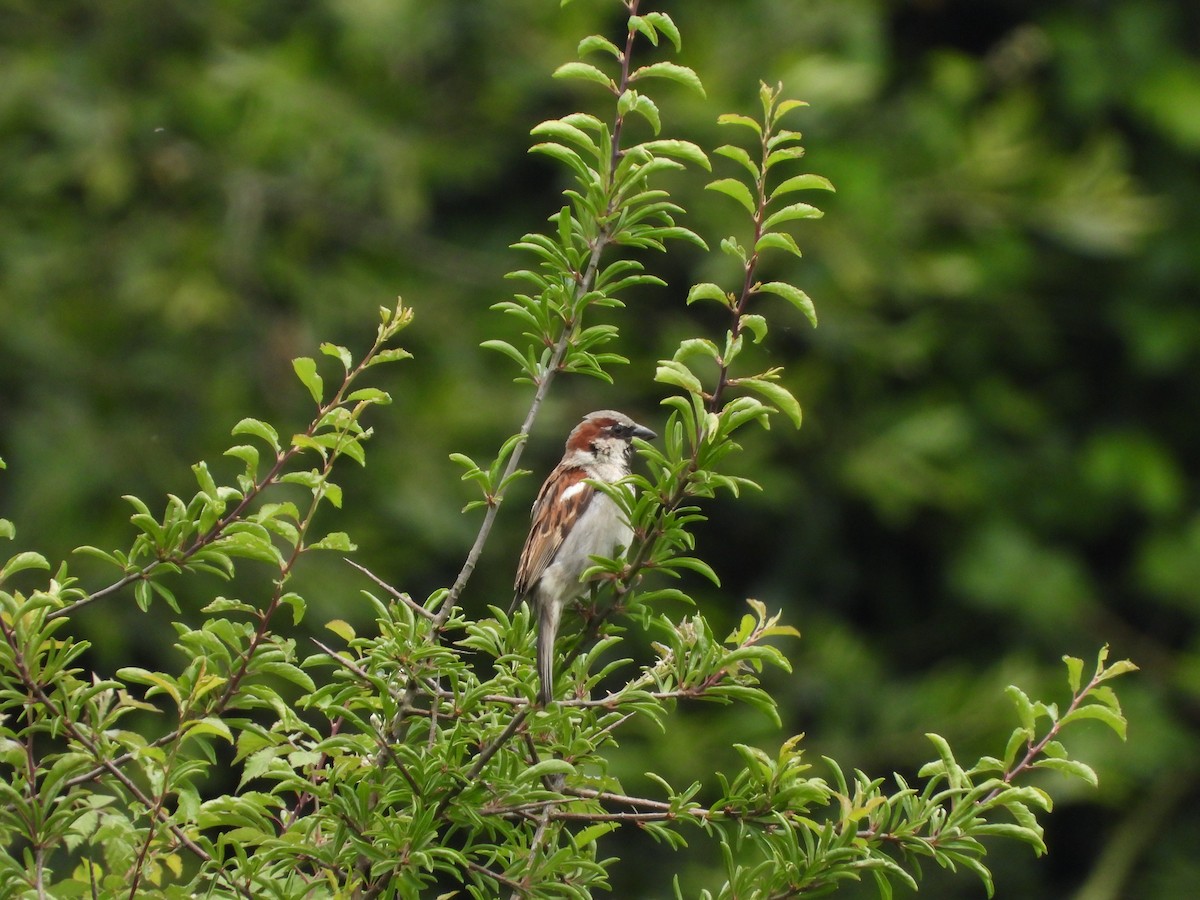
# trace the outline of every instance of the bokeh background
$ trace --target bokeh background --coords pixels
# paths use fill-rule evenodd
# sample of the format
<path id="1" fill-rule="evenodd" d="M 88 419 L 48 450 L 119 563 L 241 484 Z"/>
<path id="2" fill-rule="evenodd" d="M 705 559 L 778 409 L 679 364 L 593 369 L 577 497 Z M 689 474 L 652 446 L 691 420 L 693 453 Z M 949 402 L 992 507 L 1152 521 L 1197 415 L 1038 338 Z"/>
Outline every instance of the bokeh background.
<path id="1" fill-rule="evenodd" d="M 810 751 L 877 774 L 910 773 L 933 754 L 924 732 L 946 735 L 965 759 L 999 751 L 1013 723 L 1002 688 L 1013 681 L 1045 699 L 1064 699 L 1063 652 L 1092 659 L 1104 642 L 1143 670 L 1118 686 L 1131 722 L 1128 745 L 1085 723 L 1069 741 L 1101 774 L 1100 790 L 1056 780 L 1046 859 L 998 843 L 990 857 L 1000 898 L 1192 898 L 1200 881 L 1200 735 L 1200 389 L 1200 6 L 1188 0 L 661 0 L 684 34 L 682 61 L 705 81 L 706 103 L 665 81 L 656 87 L 667 131 L 713 147 L 717 112 L 754 112 L 760 78 L 812 103 L 791 121 L 807 135 L 805 169 L 831 178 L 839 193 L 815 198 L 828 215 L 795 231 L 807 258 L 776 270 L 811 293 L 822 321 L 816 332 L 779 300 L 769 352 L 806 410 L 803 430 L 748 434 L 733 469 L 768 486 L 761 495 L 710 504 L 697 542 L 725 581 L 722 590 L 691 584 L 718 628 L 729 627 L 750 595 L 784 611 L 805 637 L 787 648 L 796 673 L 774 679 L 785 731 L 751 712 L 705 707 L 681 711 L 669 737 L 631 735 L 613 763 L 633 784 L 650 768 L 683 785 L 729 763 L 732 739 L 770 746 L 800 730 Z M 325 339 L 364 347 L 380 307 L 401 294 L 418 312 L 407 342 L 418 358 L 381 376 L 397 402 L 377 418 L 366 470 L 343 473 L 347 510 L 327 524 L 351 531 L 363 563 L 418 597 L 453 578 L 477 526 L 449 451 L 485 458 L 518 425 L 529 395 L 479 340 L 513 336 L 512 323 L 487 308 L 509 290 L 502 273 L 529 264 L 505 248 L 559 207 L 563 173 L 526 153 L 531 125 L 576 109 L 603 109 L 603 98 L 549 77 L 584 34 L 621 25 L 614 0 L 431 3 L 414 0 L 164 0 L 102 4 L 0 0 L 0 457 L 0 513 L 18 524 L 18 546 L 66 559 L 78 544 L 120 547 L 132 537 L 121 495 L 192 494 L 189 465 L 203 457 L 230 478 L 229 428 L 244 415 L 302 428 L 309 407 L 288 362 Z M 652 361 L 719 322 L 681 303 L 690 282 L 727 276 L 721 260 L 688 251 L 645 261 L 670 282 L 611 314 L 632 360 L 612 384 L 561 380 L 538 424 L 526 463 L 544 472 L 579 413 L 604 405 L 661 421 Z M 129 596 L 83 616 L 100 671 L 131 661 L 174 667 L 168 610 L 140 614 Z M 677 855 L 623 832 L 608 847 L 635 864 L 618 869 L 615 896 L 665 897 L 676 867 L 686 896 L 720 878 L 702 835 Z M 536 478 L 516 487 L 464 602 L 475 609 L 506 600 Z M 335 616 L 365 623 L 357 577 L 335 560 L 309 565 L 310 629 Z M 669 185 L 709 244 L 743 227 L 735 206 L 692 172 Z M 922 896 L 981 898 L 978 882 L 929 873 Z M 72 556 L 72 570 L 99 586 L 104 575 Z"/>

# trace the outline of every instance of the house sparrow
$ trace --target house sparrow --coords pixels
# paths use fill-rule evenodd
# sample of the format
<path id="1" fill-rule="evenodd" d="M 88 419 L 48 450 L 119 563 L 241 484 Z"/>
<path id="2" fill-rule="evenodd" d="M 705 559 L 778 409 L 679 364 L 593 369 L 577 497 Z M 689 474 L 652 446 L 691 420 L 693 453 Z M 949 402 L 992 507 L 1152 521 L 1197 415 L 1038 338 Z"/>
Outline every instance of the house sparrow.
<path id="1" fill-rule="evenodd" d="M 587 483 L 587 479 L 613 484 L 629 474 L 633 454 L 631 438 L 654 439 L 657 434 L 621 413 L 607 409 L 587 414 L 568 436 L 563 457 L 542 486 L 532 508 L 532 524 L 518 563 L 513 609 L 527 597 L 538 616 L 537 663 L 540 685 L 538 701 L 543 707 L 553 699 L 553 668 L 555 639 L 564 607 L 584 593 L 587 585 L 580 580 L 584 571 L 592 565 L 591 556 L 610 557 L 630 544 L 634 532 L 613 500 Z"/>

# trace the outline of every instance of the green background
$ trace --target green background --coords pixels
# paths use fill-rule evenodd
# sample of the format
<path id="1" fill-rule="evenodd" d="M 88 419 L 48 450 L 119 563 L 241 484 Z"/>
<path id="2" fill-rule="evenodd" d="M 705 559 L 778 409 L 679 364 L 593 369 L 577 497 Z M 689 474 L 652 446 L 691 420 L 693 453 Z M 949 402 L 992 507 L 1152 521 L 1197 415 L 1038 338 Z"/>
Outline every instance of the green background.
<path id="1" fill-rule="evenodd" d="M 1200 415 L 1200 6 L 1183 0 L 922 0 L 680 0 L 650 5 L 673 15 L 708 101 L 664 81 L 655 90 L 667 132 L 711 146 L 734 137 L 715 128 L 717 112 L 755 113 L 760 78 L 812 103 L 790 121 L 806 133 L 806 170 L 830 177 L 839 193 L 814 196 L 827 217 L 795 229 L 806 259 L 774 270 L 812 295 L 822 322 L 815 332 L 780 300 L 767 352 L 805 408 L 804 429 L 749 435 L 733 469 L 767 486 L 763 494 L 709 504 L 697 545 L 723 578 L 722 590 L 690 584 L 719 628 L 729 628 L 750 595 L 784 611 L 805 637 L 787 647 L 796 673 L 774 680 L 785 732 L 751 712 L 703 706 L 680 711 L 668 736 L 626 740 L 615 762 L 632 784 L 649 768 L 682 785 L 733 762 L 731 740 L 772 745 L 802 730 L 809 750 L 880 775 L 912 771 L 934 754 L 923 733 L 944 734 L 965 759 L 999 751 L 1014 723 L 1002 687 L 1063 700 L 1062 653 L 1093 659 L 1102 643 L 1144 669 L 1119 687 L 1131 725 L 1128 745 L 1084 723 L 1070 741 L 1101 774 L 1100 790 L 1056 780 L 1046 859 L 1000 844 L 991 857 L 1000 898 L 1188 898 L 1200 883 L 1197 751 L 1200 747 L 1200 520 L 1197 485 Z M 302 428 L 309 406 L 288 362 L 326 340 L 364 347 L 380 307 L 401 294 L 418 312 L 406 344 L 418 358 L 382 375 L 397 401 L 377 418 L 366 470 L 343 473 L 347 509 L 325 525 L 352 532 L 364 564 L 417 597 L 451 581 L 478 525 L 450 451 L 484 458 L 518 425 L 528 399 L 503 358 L 476 348 L 488 336 L 514 337 L 512 323 L 487 308 L 506 294 L 503 272 L 530 264 L 505 248 L 559 207 L 563 172 L 525 152 L 534 123 L 578 109 L 607 110 L 597 93 L 549 77 L 584 34 L 621 26 L 612 0 L 435 3 L 397 0 L 58 3 L 0 0 L 0 456 L 0 513 L 18 525 L 18 544 L 60 559 L 81 543 L 118 547 L 131 539 L 122 493 L 152 499 L 194 491 L 188 466 L 203 457 L 231 479 L 228 429 L 244 415 Z M 615 405 L 653 426 L 663 418 L 652 366 L 683 337 L 721 327 L 718 319 L 682 303 L 690 282 L 729 277 L 726 261 L 689 250 L 644 260 L 670 287 L 639 292 L 610 316 L 632 361 L 612 384 L 565 379 L 556 385 L 524 462 L 541 474 L 556 460 L 565 431 L 588 409 Z M 130 596 L 84 614 L 99 671 L 132 661 L 174 667 L 169 610 L 138 613 Z M 632 863 L 615 873 L 616 896 L 664 896 L 677 865 L 686 896 L 720 877 L 702 835 L 680 855 L 623 832 L 604 848 Z M 516 486 L 463 603 L 476 612 L 506 600 L 537 477 Z M 330 560 L 306 571 L 310 629 L 335 616 L 366 625 L 358 575 Z M 710 245 L 743 227 L 737 208 L 693 171 L 668 185 Z M 982 897 L 977 881 L 930 872 L 923 896 Z M 75 557 L 71 566 L 97 587 L 103 575 Z M 230 588 L 198 583 L 197 596 Z"/>

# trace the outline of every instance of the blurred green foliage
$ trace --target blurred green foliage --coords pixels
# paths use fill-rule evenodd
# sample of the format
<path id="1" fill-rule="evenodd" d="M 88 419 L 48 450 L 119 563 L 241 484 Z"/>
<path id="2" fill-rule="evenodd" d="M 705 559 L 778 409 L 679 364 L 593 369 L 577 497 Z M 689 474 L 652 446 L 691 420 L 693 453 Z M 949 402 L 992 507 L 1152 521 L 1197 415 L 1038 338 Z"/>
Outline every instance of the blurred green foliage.
<path id="1" fill-rule="evenodd" d="M 1005 849 L 993 860 L 998 896 L 1047 898 L 1190 897 L 1200 874 L 1195 856 L 1200 635 L 1200 302 L 1200 7 L 1182 0 L 1064 0 L 1035 4 L 819 0 L 694 0 L 664 4 L 688 37 L 679 60 L 701 74 L 710 96 L 704 108 L 678 88 L 685 134 L 717 143 L 711 109 L 751 109 L 760 77 L 813 104 L 803 117 L 811 166 L 838 186 L 796 269 L 780 272 L 817 298 L 822 327 L 773 336 L 806 415 L 802 432 L 748 444 L 739 465 L 769 490 L 737 506 L 715 505 L 698 541 L 731 595 L 756 596 L 804 631 L 792 676 L 773 687 L 791 731 L 806 730 L 809 749 L 879 772 L 906 769 L 927 754 L 923 733 L 934 729 L 968 751 L 1007 731 L 1003 684 L 1057 687 L 1061 653 L 1088 657 L 1105 641 L 1145 669 L 1122 693 L 1135 741 L 1117 747 L 1095 728 L 1101 791 L 1063 802 L 1048 823 L 1048 859 Z M 160 495 L 186 486 L 191 462 L 214 457 L 243 415 L 301 422 L 307 399 L 295 387 L 289 359 L 371 332 L 375 310 L 400 294 L 419 311 L 407 345 L 420 361 L 388 385 L 398 401 L 377 424 L 371 465 L 344 484 L 355 520 L 323 523 L 350 531 L 369 567 L 418 593 L 455 572 L 477 523 L 457 511 L 470 498 L 447 454 L 491 447 L 512 430 L 524 402 L 501 359 L 476 345 L 508 325 L 487 307 L 506 295 L 507 245 L 557 209 L 560 172 L 526 153 L 529 127 L 583 101 L 576 87 L 549 79 L 581 34 L 604 29 L 610 3 L 524 0 L 438 5 L 411 0 L 82 4 L 0 0 L 0 457 L 0 512 L 18 525 L 18 543 L 60 558 L 78 544 L 122 545 L 130 532 L 119 494 Z M 612 387 L 580 380 L 560 385 L 535 436 L 531 467 L 544 472 L 577 413 L 601 405 L 653 412 L 653 360 L 683 334 L 681 295 L 691 281 L 716 280 L 681 254 L 666 289 L 646 289 L 618 313 L 632 360 Z M 506 507 L 464 604 L 506 603 L 533 480 Z M 148 625 L 130 598 L 124 620 L 95 617 L 96 660 L 170 654 L 167 621 Z M 701 234 L 725 234 L 730 202 L 683 178 L 671 186 Z M 702 775 L 718 762 L 705 749 L 729 745 L 699 711 L 673 762 Z M 669 889 L 647 865 L 618 896 L 660 896 Z M 928 896 L 978 896 L 976 885 L 929 876 Z M 632 774 L 654 766 L 632 742 L 617 763 Z M 317 585 L 349 576 L 333 561 L 304 573 Z M 771 733 L 771 723 L 746 711 L 739 739 Z M 368 618 L 363 609 L 313 610 L 310 620 Z M 715 860 L 695 860 L 696 886 Z M 654 852 L 634 839 L 619 855 Z"/>

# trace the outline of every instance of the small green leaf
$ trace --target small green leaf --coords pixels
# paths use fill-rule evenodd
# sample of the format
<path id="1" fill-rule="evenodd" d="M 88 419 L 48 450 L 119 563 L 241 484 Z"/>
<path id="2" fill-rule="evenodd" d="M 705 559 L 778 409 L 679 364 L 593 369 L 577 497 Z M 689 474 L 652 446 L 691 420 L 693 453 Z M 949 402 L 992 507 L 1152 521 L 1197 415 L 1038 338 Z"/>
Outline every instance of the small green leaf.
<path id="1" fill-rule="evenodd" d="M 337 358 L 341 363 L 344 369 L 349 372 L 353 366 L 353 358 L 350 352 L 346 347 L 327 342 L 323 342 L 319 348 L 323 354 Z"/>
<path id="2" fill-rule="evenodd" d="M 661 118 L 657 105 L 648 97 L 630 89 L 622 94 L 618 102 L 618 114 L 624 116 L 632 112 L 636 113 L 644 118 L 650 125 L 655 135 L 661 131 Z"/>
<path id="3" fill-rule="evenodd" d="M 770 198 L 772 200 L 787 193 L 803 190 L 820 190 L 835 191 L 833 184 L 827 179 L 821 176 L 813 174 L 802 174 L 787 178 L 771 191 Z"/>
<path id="4" fill-rule="evenodd" d="M 687 86 L 696 92 L 702 97 L 706 96 L 703 86 L 699 78 L 692 69 L 669 62 L 659 62 L 635 70 L 628 78 L 631 83 L 646 78 L 665 78 Z"/>
<path id="5" fill-rule="evenodd" d="M 290 607 L 292 611 L 292 615 L 293 625 L 299 625 L 303 619 L 305 613 L 307 609 L 307 604 L 303 597 L 295 592 L 286 592 L 280 598 L 280 604 Z"/>
<path id="6" fill-rule="evenodd" d="M 1064 655 L 1063 660 L 1067 667 L 1068 671 L 1068 682 L 1073 695 L 1078 694 L 1080 688 L 1083 663 L 1082 659 Z"/>
<path id="7" fill-rule="evenodd" d="M 358 389 L 352 392 L 345 398 L 347 402 L 357 403 L 361 402 L 370 404 L 387 405 L 391 403 L 392 399 L 390 395 L 385 391 L 375 388 L 366 387 Z"/>
<path id="8" fill-rule="evenodd" d="M 1036 718 L 1033 704 L 1025 692 L 1015 685 L 1011 685 L 1006 688 L 1006 692 L 1014 704 L 1017 712 L 1019 722 L 1024 730 L 1032 734 L 1035 728 Z"/>
<path id="9" fill-rule="evenodd" d="M 553 775 L 573 775 L 576 768 L 564 759 L 551 758 L 542 761 L 521 772 L 521 779 L 525 781 L 537 780 L 543 777 Z"/>
<path id="10" fill-rule="evenodd" d="M 217 736 L 232 744 L 234 743 L 233 735 L 228 725 L 220 719 L 215 717 L 205 717 L 205 718 L 186 722 L 182 727 L 181 732 L 183 737 L 206 734 Z"/>
<path id="11" fill-rule="evenodd" d="M 718 124 L 725 125 L 738 125 L 749 128 L 761 137 L 762 133 L 762 129 L 760 124 L 752 118 L 738 114 L 723 114 L 718 117 Z"/>
<path id="12" fill-rule="evenodd" d="M 802 421 L 802 412 L 798 402 L 792 394 L 783 386 L 776 382 L 755 378 L 744 378 L 737 381 L 738 385 L 756 392 L 762 395 L 780 411 L 787 415 L 797 429 L 801 427 Z"/>
<path id="13" fill-rule="evenodd" d="M 755 245 L 755 252 L 760 254 L 766 248 L 779 249 L 798 257 L 802 257 L 802 253 L 792 236 L 783 232 L 768 232 L 761 237 Z"/>
<path id="14" fill-rule="evenodd" d="M 776 123 L 787 113 L 795 109 L 809 106 L 808 102 L 794 99 L 781 101 L 775 108 L 771 116 L 772 125 Z"/>
<path id="15" fill-rule="evenodd" d="M 743 314 L 739 320 L 739 326 L 744 330 L 750 330 L 754 343 L 761 343 L 768 333 L 768 326 L 765 317 L 757 314 Z"/>
<path id="16" fill-rule="evenodd" d="M 768 282 L 757 287 L 758 292 L 773 293 L 786 299 L 802 312 L 815 328 L 817 325 L 817 317 L 814 305 L 806 293 L 790 284 L 782 282 Z"/>
<path id="17" fill-rule="evenodd" d="M 823 212 L 816 207 L 803 203 L 796 203 L 784 207 L 768 216 L 763 225 L 763 231 L 771 231 L 778 225 L 785 222 L 802 219 L 819 218 L 823 216 Z"/>
<path id="18" fill-rule="evenodd" d="M 657 32 L 651 23 L 647 22 L 642 16 L 633 15 L 628 18 L 628 28 L 631 32 L 636 31 L 646 37 L 653 46 L 657 46 L 658 42 Z"/>
<path id="19" fill-rule="evenodd" d="M 661 360 L 657 368 L 655 378 L 656 382 L 674 385 L 692 394 L 703 394 L 703 387 L 697 377 L 682 363 L 672 360 Z"/>
<path id="20" fill-rule="evenodd" d="M 1089 766 L 1077 760 L 1054 758 L 1043 758 L 1033 763 L 1033 767 L 1053 770 L 1082 779 L 1092 787 L 1098 786 L 1098 779 L 1094 770 Z"/>
<path id="21" fill-rule="evenodd" d="M 556 78 L 568 78 L 588 81 L 599 84 L 611 90 L 615 90 L 615 85 L 611 78 L 602 71 L 594 66 L 580 62 L 569 62 L 556 69 L 552 76 Z"/>
<path id="22" fill-rule="evenodd" d="M 657 156 L 663 156 L 692 163 L 699 166 L 707 171 L 711 170 L 711 164 L 706 154 L 698 145 L 690 141 L 675 139 L 661 139 L 644 142 L 638 146 L 649 151 Z"/>
<path id="23" fill-rule="evenodd" d="M 1129 660 L 1120 660 L 1107 667 L 1103 671 L 1098 677 L 1097 681 L 1103 681 L 1129 673 L 1139 671 L 1139 667 Z"/>
<path id="24" fill-rule="evenodd" d="M 325 623 L 325 628 L 331 631 L 348 643 L 352 641 L 356 636 L 355 630 L 350 624 L 343 620 L 339 619 L 335 619 Z"/>
<path id="25" fill-rule="evenodd" d="M 356 548 L 346 532 L 331 532 L 316 542 L 308 545 L 308 549 L 317 550 L 334 550 L 344 552 L 353 552 Z"/>
<path id="26" fill-rule="evenodd" d="M 714 152 L 719 155 L 732 159 L 742 165 L 756 182 L 760 175 L 759 168 L 751 159 L 747 151 L 740 147 L 732 145 L 724 145 L 717 148 Z"/>
<path id="27" fill-rule="evenodd" d="M 1081 706 L 1063 716 L 1060 723 L 1064 725 L 1083 719 L 1096 719 L 1109 726 L 1122 740 L 1126 739 L 1127 723 L 1125 717 L 1105 704 L 1090 703 Z"/>
<path id="28" fill-rule="evenodd" d="M 1036 830 L 1010 823 L 986 823 L 972 827 L 972 834 L 1010 838 L 1026 843 L 1032 846 L 1039 856 L 1046 851 L 1043 839 Z"/>
<path id="29" fill-rule="evenodd" d="M 616 822 L 603 822 L 582 829 L 571 837 L 576 847 L 585 847 L 593 843 L 605 835 L 615 830 L 621 826 Z"/>
<path id="30" fill-rule="evenodd" d="M 757 211 L 757 204 L 746 185 L 735 179 L 727 178 L 714 181 L 706 185 L 706 189 L 720 192 L 734 199 L 753 217 Z"/>
<path id="31" fill-rule="evenodd" d="M 17 572 L 28 569 L 35 569 L 50 570 L 50 565 L 46 558 L 40 554 L 32 551 L 24 551 L 11 557 L 0 570 L 0 582 L 4 581 Z"/>
<path id="32" fill-rule="evenodd" d="M 665 569 L 682 568 L 696 572 L 706 578 L 716 586 L 720 587 L 720 579 L 709 564 L 697 558 L 680 556 L 667 560 L 659 565 Z"/>
<path id="33" fill-rule="evenodd" d="M 677 361 L 681 361 L 689 356 L 696 355 L 706 356 L 715 361 L 720 361 L 720 350 L 712 341 L 701 338 L 691 338 L 681 342 L 673 357 Z"/>
<path id="34" fill-rule="evenodd" d="M 540 123 L 531 130 L 530 134 L 539 137 L 547 137 L 559 142 L 568 142 L 588 151 L 594 156 L 599 153 L 599 147 L 589 134 L 581 129 L 561 120 L 548 120 Z"/>
<path id="35" fill-rule="evenodd" d="M 680 32 L 670 16 L 662 12 L 649 12 L 642 17 L 660 32 L 666 35 L 675 47 L 676 53 L 682 49 Z"/>
<path id="36" fill-rule="evenodd" d="M 774 166 L 781 163 L 800 159 L 805 155 L 805 151 L 803 147 L 793 147 L 774 150 L 768 153 L 764 161 L 764 169 L 768 170 Z"/>
<path id="37" fill-rule="evenodd" d="M 713 283 L 701 283 L 691 286 L 685 302 L 689 305 L 699 300 L 713 300 L 725 306 L 729 306 L 731 302 L 729 295 L 719 286 Z"/>
<path id="38" fill-rule="evenodd" d="M 621 53 L 618 47 L 606 38 L 600 35 L 591 35 L 582 39 L 577 46 L 577 55 L 584 56 L 594 52 L 600 51 L 608 53 L 619 60 Z"/>
<path id="39" fill-rule="evenodd" d="M 281 451 L 278 434 L 272 426 L 260 420 L 251 418 L 243 418 L 234 427 L 231 432 L 232 435 L 247 434 L 258 437 L 268 443 L 277 454 Z"/>
<path id="40" fill-rule="evenodd" d="M 299 357 L 292 361 L 294 371 L 298 377 L 308 390 L 314 401 L 319 404 L 322 402 L 323 390 L 323 380 L 317 372 L 315 360 L 308 357 Z"/>
<path id="41" fill-rule="evenodd" d="M 481 342 L 480 346 L 484 348 L 494 350 L 507 356 L 519 365 L 521 369 L 526 372 L 531 372 L 531 363 L 513 345 L 501 340 L 489 340 Z"/>

